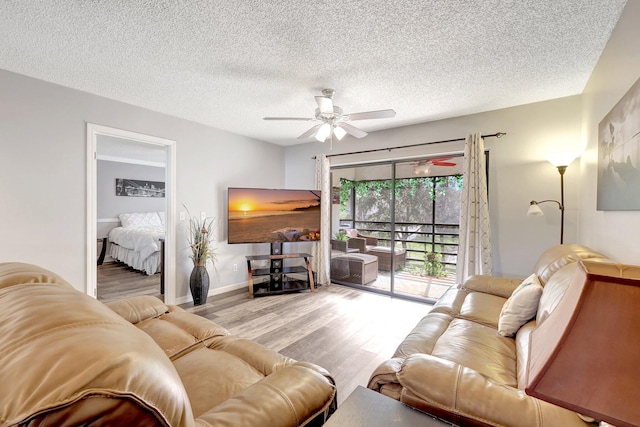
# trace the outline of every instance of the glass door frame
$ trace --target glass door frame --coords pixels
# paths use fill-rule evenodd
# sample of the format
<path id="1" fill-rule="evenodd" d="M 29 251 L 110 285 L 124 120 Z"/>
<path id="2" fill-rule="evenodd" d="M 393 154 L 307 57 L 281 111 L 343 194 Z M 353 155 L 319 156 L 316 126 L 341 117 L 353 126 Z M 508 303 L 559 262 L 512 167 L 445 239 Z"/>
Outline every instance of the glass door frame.
<path id="1" fill-rule="evenodd" d="M 390 204 L 391 208 L 390 217 L 390 238 L 389 238 L 391 253 L 394 254 L 396 243 L 396 192 L 397 164 L 442 157 L 442 153 L 418 158 L 400 159 L 396 159 L 340 165 L 331 165 L 330 170 L 331 182 L 333 187 L 333 171 L 339 169 L 348 169 L 375 166 L 389 165 L 391 169 L 391 175 Z M 340 284 L 371 292 L 429 304 L 434 303 L 436 299 L 427 298 L 404 293 L 399 293 L 395 291 L 395 256 L 390 255 L 390 282 L 388 290 L 384 289 L 349 283 L 340 283 Z M 355 191 L 352 190 L 351 211 L 352 215 L 350 220 L 352 228 L 356 228 L 355 226 L 358 221 L 356 217 L 355 201 Z M 456 153 L 451 156 L 462 157 L 461 153 Z M 334 208 L 332 203 L 331 207 L 332 213 Z M 338 231 L 331 229 L 332 233 Z"/>

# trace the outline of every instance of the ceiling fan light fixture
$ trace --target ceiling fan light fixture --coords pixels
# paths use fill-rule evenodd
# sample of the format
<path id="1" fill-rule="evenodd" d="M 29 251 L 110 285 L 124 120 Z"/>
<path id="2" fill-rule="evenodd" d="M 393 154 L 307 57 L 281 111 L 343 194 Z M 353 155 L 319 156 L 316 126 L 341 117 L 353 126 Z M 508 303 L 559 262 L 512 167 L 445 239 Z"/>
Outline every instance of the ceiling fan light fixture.
<path id="1" fill-rule="evenodd" d="M 417 164 L 414 168 L 414 173 L 417 175 L 428 175 L 430 172 L 430 168 L 428 163 L 424 163 L 422 164 Z"/>
<path id="2" fill-rule="evenodd" d="M 315 135 L 316 140 L 320 142 L 324 142 L 329 136 L 331 132 L 331 127 L 328 123 L 324 123 L 318 130 Z"/>
<path id="3" fill-rule="evenodd" d="M 282 120 L 311 121 L 320 122 L 299 136 L 298 139 L 305 139 L 312 136 L 320 142 L 324 142 L 331 136 L 332 142 L 334 135 L 338 141 L 342 139 L 347 133 L 355 138 L 362 138 L 367 136 L 367 132 L 346 122 L 353 120 L 359 120 L 389 118 L 395 117 L 395 111 L 391 109 L 353 113 L 345 115 L 342 108 L 333 104 L 333 96 L 336 90 L 330 89 L 324 89 L 321 96 L 316 96 L 315 99 L 318 107 L 315 110 L 315 117 L 311 118 L 293 117 L 264 117 L 263 120 Z"/>
<path id="4" fill-rule="evenodd" d="M 342 127 L 336 126 L 334 124 L 334 126 L 333 130 L 334 134 L 339 141 L 343 139 L 343 138 L 347 133 Z"/>

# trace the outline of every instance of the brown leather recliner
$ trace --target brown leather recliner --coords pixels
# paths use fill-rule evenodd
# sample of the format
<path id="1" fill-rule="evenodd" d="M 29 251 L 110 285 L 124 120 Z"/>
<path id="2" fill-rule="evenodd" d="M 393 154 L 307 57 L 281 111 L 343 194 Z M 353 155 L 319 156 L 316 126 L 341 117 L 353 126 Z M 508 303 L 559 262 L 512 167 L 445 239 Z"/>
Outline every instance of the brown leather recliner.
<path id="1" fill-rule="evenodd" d="M 160 426 L 288 426 L 321 425 L 335 408 L 335 384 L 327 371 L 313 364 L 295 361 L 250 341 L 231 336 L 225 329 L 206 319 L 173 306 L 167 306 L 154 297 L 139 297 L 103 304 L 78 291 L 56 274 L 30 264 L 0 263 L 0 400 L 0 426 L 55 425 L 60 426 L 96 425 Z"/>

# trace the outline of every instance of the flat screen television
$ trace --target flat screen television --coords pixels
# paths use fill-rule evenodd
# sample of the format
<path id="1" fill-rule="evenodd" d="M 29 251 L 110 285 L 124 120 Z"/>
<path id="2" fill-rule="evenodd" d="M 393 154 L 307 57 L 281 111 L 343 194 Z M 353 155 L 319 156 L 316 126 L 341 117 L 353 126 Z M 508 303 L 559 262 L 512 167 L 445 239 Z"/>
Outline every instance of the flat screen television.
<path id="1" fill-rule="evenodd" d="M 245 243 L 261 243 L 317 241 L 320 237 L 320 206 L 321 192 L 317 190 L 294 190 L 278 189 L 238 188 L 228 187 L 228 244 Z"/>

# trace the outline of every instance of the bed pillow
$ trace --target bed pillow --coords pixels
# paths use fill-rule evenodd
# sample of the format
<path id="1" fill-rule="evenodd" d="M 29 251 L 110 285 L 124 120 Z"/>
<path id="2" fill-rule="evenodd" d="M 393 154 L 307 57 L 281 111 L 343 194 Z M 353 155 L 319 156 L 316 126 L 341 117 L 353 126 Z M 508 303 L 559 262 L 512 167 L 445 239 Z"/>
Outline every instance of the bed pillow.
<path id="1" fill-rule="evenodd" d="M 514 336 L 521 326 L 530 320 L 535 317 L 538 305 L 543 289 L 536 274 L 532 274 L 523 281 L 514 291 L 504 304 L 499 318 L 498 327 L 498 331 L 501 336 L 510 337 Z"/>
<path id="2" fill-rule="evenodd" d="M 144 228 L 149 228 L 158 227 L 162 226 L 161 220 L 157 212 L 144 212 L 142 213 L 124 213 L 119 215 L 122 227 L 131 229 Z"/>
<path id="3" fill-rule="evenodd" d="M 166 217 L 165 211 L 159 211 L 157 213 L 160 219 L 162 227 L 163 226 L 165 225 Z"/>

